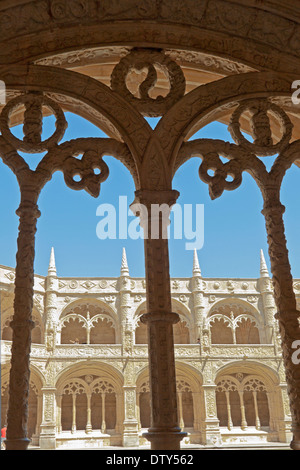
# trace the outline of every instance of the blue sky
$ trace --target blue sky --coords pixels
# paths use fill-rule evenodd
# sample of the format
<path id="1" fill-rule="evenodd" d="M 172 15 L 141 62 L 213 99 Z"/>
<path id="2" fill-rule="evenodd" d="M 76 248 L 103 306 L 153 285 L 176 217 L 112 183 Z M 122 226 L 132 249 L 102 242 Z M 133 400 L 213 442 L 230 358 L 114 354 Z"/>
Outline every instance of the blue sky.
<path id="1" fill-rule="evenodd" d="M 118 240 L 100 240 L 96 234 L 96 228 L 100 219 L 96 214 L 99 204 L 112 204 L 118 207 L 119 196 L 127 196 L 128 206 L 134 199 L 134 185 L 129 172 L 123 165 L 112 157 L 104 157 L 110 169 L 110 175 L 102 185 L 100 195 L 96 200 L 84 191 L 73 191 L 66 186 L 61 172 L 57 172 L 43 190 L 38 204 L 42 214 L 38 222 L 38 229 L 36 237 L 36 249 L 35 272 L 46 276 L 51 247 L 55 249 L 58 276 L 80 276 L 84 277 L 119 276 L 122 250 L 125 246 L 131 276 L 144 276 L 144 253 L 143 240 Z M 173 188 L 180 192 L 178 204 L 204 205 L 204 243 L 198 254 L 203 277 L 258 277 L 260 248 L 264 250 L 268 268 L 269 262 L 264 221 L 261 211 L 262 207 L 262 198 L 254 180 L 247 174 L 243 174 L 243 184 L 233 192 L 224 192 L 221 197 L 213 201 L 209 198 L 207 185 L 202 182 L 198 175 L 200 160 L 195 158 L 185 163 L 178 171 L 174 178 Z M 15 176 L 0 160 L 0 215 L 1 219 L 0 242 L 0 264 L 14 267 L 18 226 L 18 218 L 15 213 L 19 203 L 19 191 Z M 282 203 L 286 205 L 285 224 L 293 276 L 300 279 L 300 226 L 299 215 L 300 187 L 299 182 L 300 170 L 294 164 L 285 177 L 282 189 Z M 188 277 L 192 275 L 193 252 L 186 250 L 186 240 L 174 240 L 172 236 L 169 242 L 170 258 L 170 271 L 172 277 Z M 79 117 L 66 112 L 69 124 L 64 140 L 80 137 L 103 137 L 101 130 Z M 220 123 L 212 123 L 197 133 L 193 138 L 205 137 L 231 140 L 226 126 Z M 33 168 L 42 156 L 25 156 L 26 159 Z M 53 120 L 46 118 L 45 132 L 50 134 L 53 127 Z M 14 129 L 15 135 L 20 135 L 21 127 Z"/>

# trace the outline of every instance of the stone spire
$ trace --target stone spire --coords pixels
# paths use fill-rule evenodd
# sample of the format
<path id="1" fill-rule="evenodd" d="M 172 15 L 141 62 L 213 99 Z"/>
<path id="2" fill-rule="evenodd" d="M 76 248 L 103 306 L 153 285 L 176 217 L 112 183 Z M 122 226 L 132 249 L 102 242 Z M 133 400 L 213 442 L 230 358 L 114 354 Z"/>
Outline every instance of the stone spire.
<path id="1" fill-rule="evenodd" d="M 54 253 L 54 249 L 52 246 L 51 251 L 49 264 L 48 271 L 48 276 L 56 276 L 57 272 L 56 274 L 55 256 Z"/>
<path id="2" fill-rule="evenodd" d="M 196 249 L 194 249 L 193 266 L 193 276 L 201 276 L 201 269 L 200 269 L 198 257 Z"/>
<path id="3" fill-rule="evenodd" d="M 121 276 L 129 276 L 129 270 L 127 260 L 126 251 L 124 247 L 123 248 L 122 254 L 121 271 Z"/>
<path id="4" fill-rule="evenodd" d="M 265 259 L 264 254 L 262 248 L 260 251 L 260 277 L 269 277 L 269 274 Z"/>

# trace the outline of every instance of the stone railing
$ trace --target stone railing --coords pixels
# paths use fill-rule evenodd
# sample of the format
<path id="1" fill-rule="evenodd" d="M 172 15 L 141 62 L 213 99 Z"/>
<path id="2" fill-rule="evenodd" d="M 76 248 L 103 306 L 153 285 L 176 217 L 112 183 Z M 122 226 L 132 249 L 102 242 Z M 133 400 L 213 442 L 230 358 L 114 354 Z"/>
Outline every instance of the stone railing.
<path id="1" fill-rule="evenodd" d="M 279 350 L 275 355 L 274 344 L 240 344 L 236 345 L 232 344 L 212 345 L 201 357 L 199 344 L 177 344 L 175 347 L 175 356 L 178 358 L 194 359 L 209 356 L 210 359 L 217 358 L 231 358 L 235 357 L 240 358 L 258 358 L 262 359 L 266 357 L 273 357 L 281 354 Z M 50 355 L 56 359 L 88 357 L 107 358 L 118 358 L 128 356 L 124 352 L 121 344 L 70 344 L 66 345 L 56 345 L 54 353 Z M 44 344 L 32 344 L 31 351 L 31 358 L 49 358 L 49 353 Z M 148 358 L 148 346 L 143 344 L 139 344 L 133 346 L 132 357 L 143 358 Z M 4 359 L 10 357 L 11 351 L 11 341 L 2 340 L 1 345 L 1 362 L 4 362 Z"/>

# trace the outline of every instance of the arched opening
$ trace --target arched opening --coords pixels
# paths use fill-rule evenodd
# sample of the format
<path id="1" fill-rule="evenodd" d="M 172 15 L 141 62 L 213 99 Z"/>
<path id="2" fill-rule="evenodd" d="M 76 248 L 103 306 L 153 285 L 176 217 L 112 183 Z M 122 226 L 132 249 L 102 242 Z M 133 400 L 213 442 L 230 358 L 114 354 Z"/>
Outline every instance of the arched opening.
<path id="1" fill-rule="evenodd" d="M 216 404 L 221 434 L 224 443 L 230 442 L 235 439 L 237 443 L 242 441 L 242 435 L 245 442 L 258 442 L 281 441 L 280 418 L 282 415 L 282 401 L 281 394 L 277 385 L 277 379 L 272 371 L 258 364 L 254 364 L 242 367 L 242 364 L 231 365 L 223 370 L 218 376 L 216 380 Z"/>
<path id="2" fill-rule="evenodd" d="M 61 340 L 61 344 L 115 344 L 119 335 L 118 325 L 115 314 L 108 305 L 102 302 L 96 301 L 92 299 L 84 299 L 71 304 L 62 312 L 60 322 Z"/>
<path id="3" fill-rule="evenodd" d="M 107 442 L 111 442 L 110 439 L 115 439 L 119 442 L 123 415 L 122 386 L 119 378 L 111 367 L 92 364 L 80 364 L 62 375 L 57 385 L 58 415 L 60 417 L 59 422 L 58 446 L 63 447 L 71 443 L 72 439 L 109 439 Z"/>
<path id="4" fill-rule="evenodd" d="M 210 323 L 211 344 L 233 344 L 233 337 L 232 330 L 229 325 L 227 320 L 223 318 L 214 318 Z"/>
<path id="5" fill-rule="evenodd" d="M 253 306 L 237 298 L 230 298 L 216 303 L 212 308 L 208 314 L 208 322 L 210 329 L 211 344 L 259 344 L 262 342 L 260 337 L 265 337 L 262 325 L 262 319 L 260 314 L 255 310 Z"/>

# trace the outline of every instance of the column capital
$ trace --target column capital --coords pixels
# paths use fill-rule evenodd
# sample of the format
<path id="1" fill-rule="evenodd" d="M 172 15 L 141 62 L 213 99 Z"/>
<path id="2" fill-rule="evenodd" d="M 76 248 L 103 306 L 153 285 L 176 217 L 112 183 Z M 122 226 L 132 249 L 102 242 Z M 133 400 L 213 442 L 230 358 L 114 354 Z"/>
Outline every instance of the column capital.
<path id="1" fill-rule="evenodd" d="M 135 199 L 133 203 L 145 205 L 148 209 L 148 205 L 155 204 L 166 204 L 171 207 L 175 204 L 179 196 L 179 192 L 175 190 L 152 190 L 143 189 L 135 191 Z"/>
<path id="2" fill-rule="evenodd" d="M 141 316 L 141 321 L 146 324 L 149 322 L 156 322 L 161 321 L 173 324 L 177 323 L 180 319 L 178 314 L 173 312 L 152 312 L 150 313 L 146 313 Z"/>

